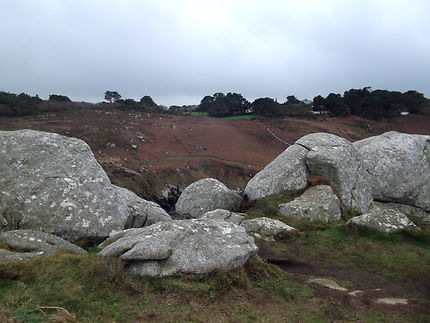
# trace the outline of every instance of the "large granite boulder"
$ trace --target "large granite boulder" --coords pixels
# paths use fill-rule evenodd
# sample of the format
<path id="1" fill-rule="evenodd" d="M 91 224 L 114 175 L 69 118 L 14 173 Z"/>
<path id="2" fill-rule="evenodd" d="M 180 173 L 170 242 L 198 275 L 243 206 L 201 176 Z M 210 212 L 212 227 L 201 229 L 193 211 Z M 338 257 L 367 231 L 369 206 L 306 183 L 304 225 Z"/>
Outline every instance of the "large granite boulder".
<path id="1" fill-rule="evenodd" d="M 241 266 L 252 256 L 257 253 L 257 248 L 252 237 L 247 235 L 244 228 L 230 222 L 204 219 L 190 219 L 158 223 L 145 228 L 128 230 L 124 233 L 117 233 L 115 241 L 106 245 L 99 255 L 106 257 L 118 257 L 126 262 L 125 268 L 130 274 L 140 276 L 168 276 L 176 274 L 197 274 L 208 273 L 216 269 L 230 270 Z"/>
<path id="2" fill-rule="evenodd" d="M 341 215 L 340 202 L 336 195 L 333 192 L 330 186 L 326 185 L 316 185 L 318 186 L 313 186 L 308 189 L 300 196 L 294 199 L 293 201 L 279 205 L 279 210 L 283 215 L 306 219 L 312 221 L 332 222 L 341 220 Z"/>
<path id="3" fill-rule="evenodd" d="M 0 260 L 20 260 L 29 259 L 42 256 L 53 255 L 58 250 L 64 250 L 71 253 L 78 254 L 84 254 L 87 252 L 79 247 L 59 237 L 43 232 L 31 230 L 14 230 L 0 233 Z"/>
<path id="4" fill-rule="evenodd" d="M 371 137 L 354 143 L 355 148 L 361 153 L 364 165 L 370 176 L 370 181 L 374 199 L 379 201 L 392 202 L 412 205 L 430 212 L 430 136 L 420 135 L 414 135 L 391 131 L 378 136 Z"/>
<path id="5" fill-rule="evenodd" d="M 379 210 L 375 209 L 370 212 L 362 215 L 351 218 L 346 224 L 350 226 L 356 225 L 369 227 L 385 233 L 391 233 L 407 229 L 419 229 L 413 222 L 409 220 L 407 216 L 400 212 L 391 209 L 387 210 Z"/>
<path id="6" fill-rule="evenodd" d="M 312 175 L 322 176 L 328 180 L 334 188 L 337 195 L 346 209 L 352 210 L 361 213 L 367 212 L 372 201 L 372 192 L 367 173 L 363 165 L 360 154 L 351 143 L 344 139 L 335 135 L 326 133 L 314 133 L 305 136 L 296 141 L 296 144 L 305 147 L 308 151 L 306 155 L 306 163 L 309 168 Z"/>
<path id="7" fill-rule="evenodd" d="M 248 182 L 244 191 L 249 200 L 255 200 L 287 190 L 299 190 L 304 189 L 307 185 L 307 179 L 309 172 L 305 161 L 305 157 L 308 152 L 307 148 L 297 145 L 292 145 L 278 156 L 261 171 L 259 172 Z"/>
<path id="8" fill-rule="evenodd" d="M 290 234 L 297 234 L 298 230 L 278 220 L 272 219 L 266 217 L 257 218 L 244 220 L 241 224 L 245 229 L 248 234 L 258 239 L 269 241 L 273 240 L 277 238 L 281 238 L 286 236 Z"/>
<path id="9" fill-rule="evenodd" d="M 244 198 L 236 191 L 230 189 L 218 180 L 211 178 L 205 178 L 207 179 L 202 179 L 191 184 L 184 189 L 176 204 L 176 212 L 186 218 L 199 218 L 206 212 L 218 209 L 232 210 L 240 205 Z"/>
<path id="10" fill-rule="evenodd" d="M 18 229 L 32 229 L 54 234 L 70 241 L 84 240 L 100 240 L 105 238 L 114 230 L 120 230 L 131 227 L 139 227 L 161 221 L 171 220 L 169 215 L 156 204 L 142 199 L 128 190 L 112 185 L 106 174 L 95 159 L 88 145 L 81 140 L 62 136 L 58 134 L 27 130 L 0 131 L 0 225 L 3 231 Z"/>

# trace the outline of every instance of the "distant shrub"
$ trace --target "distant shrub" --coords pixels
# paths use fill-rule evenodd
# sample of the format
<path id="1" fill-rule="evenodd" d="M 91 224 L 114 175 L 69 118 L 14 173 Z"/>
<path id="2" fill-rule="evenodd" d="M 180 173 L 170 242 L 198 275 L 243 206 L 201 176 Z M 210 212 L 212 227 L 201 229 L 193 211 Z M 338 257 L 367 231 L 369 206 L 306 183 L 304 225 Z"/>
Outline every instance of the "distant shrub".
<path id="1" fill-rule="evenodd" d="M 51 94 L 49 97 L 49 101 L 62 102 L 72 102 L 71 99 L 66 96 L 62 95 Z"/>

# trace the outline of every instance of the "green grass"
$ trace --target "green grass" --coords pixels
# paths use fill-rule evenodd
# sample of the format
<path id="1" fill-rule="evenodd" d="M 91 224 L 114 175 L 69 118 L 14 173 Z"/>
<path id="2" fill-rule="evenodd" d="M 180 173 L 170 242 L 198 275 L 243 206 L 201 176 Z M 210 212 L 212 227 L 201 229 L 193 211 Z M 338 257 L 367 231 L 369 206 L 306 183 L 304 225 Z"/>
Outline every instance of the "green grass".
<path id="1" fill-rule="evenodd" d="M 248 120 L 255 119 L 256 117 L 256 115 L 252 114 L 241 115 L 233 116 L 217 117 L 213 116 L 208 116 L 210 115 L 206 112 L 190 112 L 184 114 L 187 115 L 197 117 L 208 117 L 214 119 L 236 120 Z"/>
<path id="2" fill-rule="evenodd" d="M 330 322 L 334 320 L 357 321 L 369 322 L 376 317 L 382 321 L 383 318 L 394 319 L 394 315 L 362 310 L 344 309 L 340 312 L 335 310 L 338 306 L 329 299 L 314 302 L 315 292 L 311 287 L 279 269 L 278 267 L 267 263 L 256 257 L 252 259 L 242 268 L 230 271 L 219 270 L 207 275 L 186 275 L 167 278 L 143 278 L 131 277 L 124 273 L 121 261 L 103 261 L 94 251 L 87 255 L 72 255 L 58 252 L 55 256 L 41 258 L 22 262 L 0 262 L 0 321 L 35 322 L 51 321 L 68 322 L 122 322 L 147 321 L 178 322 L 186 321 L 195 322 L 229 321 L 246 322 L 276 321 L 301 322 Z M 409 316 L 395 314 L 405 321 L 411 321 Z"/>

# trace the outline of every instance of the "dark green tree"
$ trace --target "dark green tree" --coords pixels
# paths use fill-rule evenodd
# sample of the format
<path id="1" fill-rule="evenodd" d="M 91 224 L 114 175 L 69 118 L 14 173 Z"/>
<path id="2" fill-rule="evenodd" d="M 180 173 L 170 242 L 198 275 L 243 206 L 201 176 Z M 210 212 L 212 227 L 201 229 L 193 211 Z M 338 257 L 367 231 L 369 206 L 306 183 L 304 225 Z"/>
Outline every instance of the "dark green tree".
<path id="1" fill-rule="evenodd" d="M 122 97 L 118 92 L 114 91 L 106 91 L 105 94 L 104 99 L 110 102 L 110 103 L 114 102 L 118 102 L 121 98 Z"/>
<path id="2" fill-rule="evenodd" d="M 150 96 L 143 96 L 140 100 L 140 104 L 141 104 L 147 107 L 157 107 L 157 105 Z"/>

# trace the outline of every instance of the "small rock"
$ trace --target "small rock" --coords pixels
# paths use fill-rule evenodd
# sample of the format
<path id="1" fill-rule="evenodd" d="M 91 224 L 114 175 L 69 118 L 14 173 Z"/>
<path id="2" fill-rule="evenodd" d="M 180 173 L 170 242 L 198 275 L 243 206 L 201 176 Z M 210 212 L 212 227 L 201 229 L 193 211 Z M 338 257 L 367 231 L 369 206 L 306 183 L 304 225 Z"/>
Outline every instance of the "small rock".
<path id="1" fill-rule="evenodd" d="M 386 305 L 406 305 L 408 304 L 408 300 L 404 298 L 394 298 L 389 297 L 385 298 L 380 298 L 376 300 L 376 303 Z"/>
<path id="2" fill-rule="evenodd" d="M 364 292 L 360 290 L 355 290 L 350 292 L 349 291 L 348 295 L 356 297 L 362 295 Z"/>
<path id="3" fill-rule="evenodd" d="M 347 289 L 343 287 L 334 281 L 330 279 L 324 278 L 318 278 L 314 279 L 311 279 L 306 282 L 311 283 L 312 283 L 320 285 L 334 290 L 343 291 L 347 291 Z"/>
<path id="4" fill-rule="evenodd" d="M 355 225 L 364 226 L 375 229 L 379 231 L 387 233 L 391 233 L 399 231 L 406 229 L 417 229 L 419 228 L 402 213 L 391 209 L 383 210 L 375 209 L 369 213 L 354 217 L 349 220 L 345 225 Z"/>
<path id="5" fill-rule="evenodd" d="M 300 196 L 288 203 L 279 205 L 280 212 L 284 215 L 307 219 L 311 221 L 317 221 L 330 222 L 339 221 L 341 218 L 340 201 L 333 192 L 330 186 L 326 185 L 319 185 L 311 187 Z"/>

